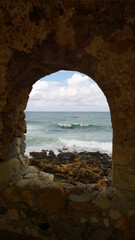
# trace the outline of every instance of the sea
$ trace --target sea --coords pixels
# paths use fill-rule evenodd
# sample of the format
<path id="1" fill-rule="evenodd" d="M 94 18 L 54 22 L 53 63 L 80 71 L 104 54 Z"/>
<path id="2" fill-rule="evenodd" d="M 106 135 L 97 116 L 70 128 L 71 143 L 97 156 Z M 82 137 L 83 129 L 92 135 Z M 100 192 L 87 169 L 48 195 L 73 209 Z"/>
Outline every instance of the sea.
<path id="1" fill-rule="evenodd" d="M 26 138 L 26 155 L 33 151 L 41 151 L 42 149 L 49 150 L 53 150 L 58 155 L 59 150 L 70 151 L 78 151 L 76 152 L 86 151 L 106 153 L 110 155 L 112 154 L 112 127 L 111 120 L 109 112 L 25 112 L 26 116 L 27 129 Z"/>

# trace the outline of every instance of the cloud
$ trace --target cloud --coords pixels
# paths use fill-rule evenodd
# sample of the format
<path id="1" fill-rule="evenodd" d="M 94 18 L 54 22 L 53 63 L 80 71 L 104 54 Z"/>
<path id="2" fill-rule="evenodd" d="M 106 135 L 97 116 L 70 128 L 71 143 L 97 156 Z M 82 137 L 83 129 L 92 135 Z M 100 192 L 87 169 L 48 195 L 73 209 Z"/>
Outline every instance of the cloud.
<path id="1" fill-rule="evenodd" d="M 36 82 L 33 86 L 33 90 L 31 91 L 30 96 L 27 107 L 26 111 L 109 111 L 109 108 L 105 97 L 103 93 L 96 83 L 92 81 L 89 80 L 91 79 L 87 76 L 82 75 L 78 73 L 74 73 L 72 77 L 67 79 L 66 84 L 65 86 L 61 86 L 61 85 L 60 81 L 42 81 L 40 80 Z"/>

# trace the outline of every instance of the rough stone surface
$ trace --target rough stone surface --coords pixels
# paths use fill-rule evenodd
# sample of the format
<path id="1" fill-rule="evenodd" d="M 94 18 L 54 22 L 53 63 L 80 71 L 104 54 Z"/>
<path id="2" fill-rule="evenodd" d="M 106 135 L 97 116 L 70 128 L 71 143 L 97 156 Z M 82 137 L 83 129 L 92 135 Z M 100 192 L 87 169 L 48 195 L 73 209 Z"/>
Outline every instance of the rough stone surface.
<path id="1" fill-rule="evenodd" d="M 121 213 L 117 210 L 111 209 L 110 208 L 109 215 L 111 218 L 116 220 L 117 219 L 121 217 Z"/>
<path id="2" fill-rule="evenodd" d="M 57 185 L 56 187 L 55 185 L 50 188 L 41 193 L 40 192 L 39 201 L 39 208 L 41 211 L 42 212 L 48 215 L 52 215 L 57 213 L 64 209 L 65 208 L 67 203 L 66 196 L 63 190 L 60 186 Z"/>
<path id="3" fill-rule="evenodd" d="M 93 203 L 97 206 L 102 209 L 110 208 L 111 204 L 108 199 L 105 193 L 104 192 L 100 192 L 102 193 L 99 193 L 98 197 L 94 200 L 91 202 Z"/>
<path id="4" fill-rule="evenodd" d="M 11 5 L 10 1 L 6 3 L 2 0 L 0 4 L 1 32 L 0 45 L 1 49 L 0 62 L 0 74 L 1 78 L 0 87 L 0 126 L 1 142 L 0 149 L 1 159 L 8 159 L 16 155 L 16 144 L 19 148 L 20 140 L 22 138 L 21 149 L 21 153 L 24 152 L 24 148 L 23 137 L 26 130 L 25 116 L 24 112 L 32 86 L 37 80 L 44 76 L 62 69 L 67 70 L 75 70 L 86 74 L 94 79 L 106 96 L 110 108 L 113 130 L 113 154 L 114 170 L 117 168 L 113 175 L 114 186 L 124 189 L 135 190 L 133 173 L 135 148 L 135 132 L 134 109 L 135 102 L 134 93 L 134 89 L 135 85 L 134 81 L 135 75 L 134 69 L 135 59 L 134 36 L 135 23 L 134 18 L 134 1 L 101 1 L 95 2 L 94 0 L 88 1 L 56 1 L 52 2 L 37 0 L 39 1 L 23 2 L 19 1 Z M 123 169 L 119 168 L 121 165 Z"/>
<path id="5" fill-rule="evenodd" d="M 5 219 L 12 220 L 19 220 L 20 218 L 19 214 L 18 214 L 17 210 L 13 209 L 9 209 L 5 215 L 4 216 Z"/>
<path id="6" fill-rule="evenodd" d="M 0 228 L 7 231 L 23 234 L 42 239 L 73 239 L 84 240 L 88 239 L 105 240 L 113 239 L 134 240 L 135 236 L 134 194 L 121 191 L 124 190 L 135 192 L 135 125 L 134 116 L 135 96 L 134 92 L 135 86 L 135 12 L 134 1 L 63 1 L 59 0 L 49 1 L 34 0 L 30 1 L 9 1 L 1 0 L 0 3 L 0 50 L 0 161 L 0 201 Z M 67 200 L 63 188 L 59 186 L 47 185 L 47 189 L 42 189 L 42 177 L 38 176 L 37 190 L 33 190 L 37 197 L 34 202 L 38 209 L 37 211 L 26 203 L 27 208 L 21 208 L 22 219 L 17 220 L 18 216 L 14 213 L 15 219 L 11 219 L 10 217 L 14 210 L 19 212 L 20 193 L 27 190 L 32 183 L 30 179 L 24 179 L 17 182 L 19 178 L 16 172 L 21 175 L 18 160 L 13 160 L 10 166 L 10 159 L 17 159 L 17 145 L 19 148 L 18 153 L 24 154 L 25 145 L 24 140 L 24 135 L 26 131 L 25 113 L 24 113 L 33 84 L 39 79 L 47 75 L 60 70 L 74 70 L 86 74 L 96 82 L 106 96 L 110 108 L 113 131 L 113 186 L 121 190 L 113 197 L 113 193 L 109 198 L 107 194 L 101 192 L 92 202 L 96 208 L 96 212 L 88 213 L 82 211 L 82 216 L 71 217 L 71 206 L 67 205 Z M 78 221 L 81 217 L 85 217 L 85 213 L 91 219 L 92 216 L 98 219 L 98 223 L 90 222 L 82 223 L 78 226 L 71 226 L 71 221 Z M 121 212 L 121 217 L 117 219 L 110 218 L 109 213 L 111 208 Z M 37 224 L 31 221 L 37 217 L 40 211 L 43 216 L 43 221 Z M 16 185 L 12 185 L 12 178 L 16 181 Z M 21 138 L 21 145 L 19 145 L 17 138 Z M 60 219 L 60 215 L 67 215 L 62 219 Z M 62 221 L 67 218 L 70 223 Z M 81 214 L 77 210 L 75 214 Z M 109 227 L 106 219 L 109 219 Z M 24 174 L 28 173 L 28 168 Z M 74 202 L 74 204 L 82 204 L 80 203 Z M 100 216 L 95 215 L 100 212 Z"/>
<path id="7" fill-rule="evenodd" d="M 18 159 L 14 158 L 9 161 L 0 162 L 0 182 L 3 183 L 8 182 L 14 174 L 15 175 L 20 169 L 20 163 Z"/>
<path id="8" fill-rule="evenodd" d="M 34 207 L 34 200 L 33 195 L 31 191 L 26 190 L 20 193 L 22 194 L 20 195 L 22 202 L 27 203 L 29 206 Z"/>
<path id="9" fill-rule="evenodd" d="M 17 138 L 16 142 L 19 147 L 21 144 L 21 138 Z"/>
<path id="10" fill-rule="evenodd" d="M 79 203 L 69 202 L 69 204 L 72 208 L 73 209 L 76 211 L 91 212 L 95 212 L 95 209 L 92 204 L 88 203 Z"/>
<path id="11" fill-rule="evenodd" d="M 87 191 L 83 193 L 77 193 L 79 194 L 75 193 L 71 193 L 68 197 L 69 200 L 73 202 L 80 202 L 78 203 L 83 202 L 89 202 L 91 198 L 91 192 L 89 191 Z"/>
<path id="12" fill-rule="evenodd" d="M 2 192 L 2 196 L 6 202 L 11 203 L 15 203 L 20 201 L 21 199 L 20 200 L 20 195 L 19 191 L 16 186 L 12 185 L 11 186 Z"/>

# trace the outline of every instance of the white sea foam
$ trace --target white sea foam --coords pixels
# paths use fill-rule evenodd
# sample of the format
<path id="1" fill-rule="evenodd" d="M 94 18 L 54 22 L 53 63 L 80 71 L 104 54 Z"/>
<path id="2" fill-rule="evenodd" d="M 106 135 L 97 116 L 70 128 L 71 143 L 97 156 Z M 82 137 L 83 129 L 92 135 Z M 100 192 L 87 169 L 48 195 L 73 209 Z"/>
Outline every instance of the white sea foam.
<path id="1" fill-rule="evenodd" d="M 69 152 L 70 151 L 78 151 L 76 152 L 85 151 L 89 151 L 94 152 L 98 151 L 102 153 L 106 153 L 110 155 L 112 154 L 112 144 L 111 142 L 107 142 L 89 141 L 83 141 L 74 139 L 70 140 L 68 139 L 60 138 L 58 142 L 52 143 L 47 145 L 43 143 L 41 144 L 43 145 L 35 146 L 28 146 L 27 149 L 27 154 L 32 151 L 41 151 L 43 149 L 52 150 L 56 153 L 54 154 L 58 154 L 58 149 L 60 149 L 67 148 Z"/>
<path id="2" fill-rule="evenodd" d="M 83 127 L 95 127 L 93 126 L 97 127 L 95 125 L 80 123 L 58 123 L 57 125 L 62 128 L 70 128 Z"/>
<path id="3" fill-rule="evenodd" d="M 90 141 L 83 141 L 74 139 L 70 140 L 62 138 L 61 137 L 60 141 L 63 146 L 63 147 L 67 147 L 70 151 L 76 150 L 77 151 L 99 151 L 103 153 L 104 152 L 110 154 L 112 154 L 112 143 L 110 142 L 106 142 Z"/>

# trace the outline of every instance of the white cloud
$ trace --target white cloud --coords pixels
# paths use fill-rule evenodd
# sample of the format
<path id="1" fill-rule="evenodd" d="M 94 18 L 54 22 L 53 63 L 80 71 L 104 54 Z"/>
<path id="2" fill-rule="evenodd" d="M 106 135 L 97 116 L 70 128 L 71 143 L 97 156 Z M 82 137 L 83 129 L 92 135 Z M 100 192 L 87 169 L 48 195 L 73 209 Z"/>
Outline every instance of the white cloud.
<path id="1" fill-rule="evenodd" d="M 52 81 L 38 81 L 33 85 L 33 89 L 31 93 L 30 92 L 30 96 L 27 107 L 26 111 L 82 111 L 107 111 L 109 110 L 107 102 L 105 97 L 101 90 L 97 85 L 96 83 L 90 81 L 90 79 L 88 76 L 84 76 L 78 73 L 75 73 L 72 77 L 72 78 L 67 79 L 67 84 L 66 86 L 62 86 L 61 87 L 60 82 Z"/>

